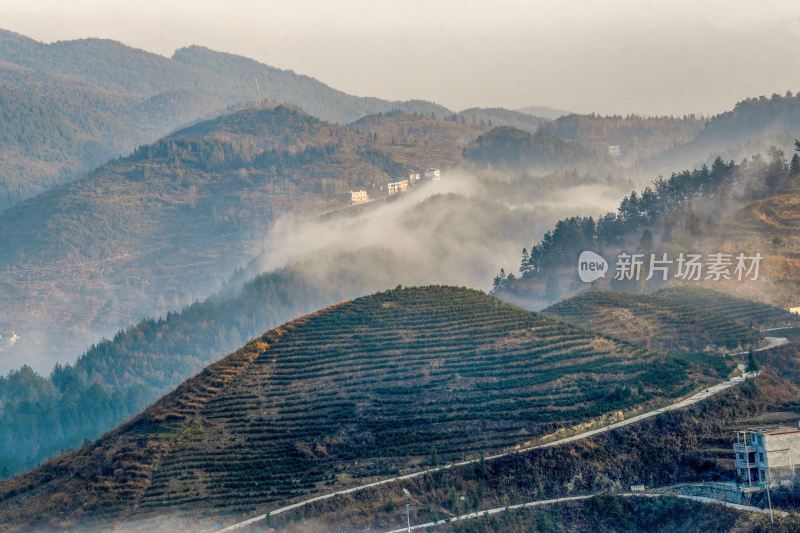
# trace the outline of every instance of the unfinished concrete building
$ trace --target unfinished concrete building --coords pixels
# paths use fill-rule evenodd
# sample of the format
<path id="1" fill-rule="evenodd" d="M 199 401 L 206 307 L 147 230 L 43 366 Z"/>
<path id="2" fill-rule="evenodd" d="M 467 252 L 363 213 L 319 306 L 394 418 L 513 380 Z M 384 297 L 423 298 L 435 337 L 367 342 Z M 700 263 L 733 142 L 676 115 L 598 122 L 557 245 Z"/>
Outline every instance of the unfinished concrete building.
<path id="1" fill-rule="evenodd" d="M 800 426 L 769 426 L 737 431 L 734 445 L 735 461 L 738 482 L 744 488 L 762 488 L 766 486 L 788 486 L 800 484 Z"/>

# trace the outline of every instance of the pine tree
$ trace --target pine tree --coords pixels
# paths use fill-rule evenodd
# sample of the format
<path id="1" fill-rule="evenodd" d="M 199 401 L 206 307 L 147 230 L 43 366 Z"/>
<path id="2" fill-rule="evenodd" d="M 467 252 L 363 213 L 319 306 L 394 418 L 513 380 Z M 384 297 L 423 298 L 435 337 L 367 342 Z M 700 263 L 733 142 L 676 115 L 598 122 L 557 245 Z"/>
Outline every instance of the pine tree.
<path id="1" fill-rule="evenodd" d="M 499 275 L 494 278 L 493 285 L 493 291 L 497 291 L 502 289 L 505 283 L 507 278 L 505 272 L 503 268 L 501 268 Z"/>
<path id="2" fill-rule="evenodd" d="M 795 153 L 792 158 L 790 162 L 789 173 L 791 177 L 795 178 L 800 177 L 800 155 L 797 153 Z"/>
<path id="3" fill-rule="evenodd" d="M 754 353 L 751 348 L 748 354 L 747 365 L 746 363 L 745 371 L 747 374 L 758 372 L 759 366 L 755 358 Z"/>
<path id="4" fill-rule="evenodd" d="M 520 268 L 520 272 L 523 276 L 530 268 L 530 257 L 528 252 L 526 248 L 523 248 Z"/>

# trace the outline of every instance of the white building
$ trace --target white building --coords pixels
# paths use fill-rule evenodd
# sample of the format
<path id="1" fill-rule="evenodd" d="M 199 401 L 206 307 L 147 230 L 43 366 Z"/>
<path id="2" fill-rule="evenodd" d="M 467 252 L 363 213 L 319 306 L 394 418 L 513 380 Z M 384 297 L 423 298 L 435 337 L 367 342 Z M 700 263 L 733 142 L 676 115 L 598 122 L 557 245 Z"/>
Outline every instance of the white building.
<path id="1" fill-rule="evenodd" d="M 792 307 L 788 308 L 788 311 L 794 314 L 800 314 L 800 306 L 796 307 Z"/>
<path id="2" fill-rule="evenodd" d="M 355 191 L 350 191 L 351 204 L 358 204 L 363 203 L 369 201 L 369 196 L 366 190 L 359 190 Z"/>
<path id="3" fill-rule="evenodd" d="M 409 187 L 409 181 L 406 179 L 387 184 L 387 190 L 388 194 L 393 194 L 406 191 Z"/>
<path id="4" fill-rule="evenodd" d="M 608 154 L 613 157 L 619 157 L 621 154 L 621 149 L 619 145 L 608 145 Z"/>
<path id="5" fill-rule="evenodd" d="M 800 427 L 790 426 L 769 426 L 737 431 L 734 445 L 735 463 L 738 481 L 743 488 L 756 487 L 790 485 L 800 484 Z"/>
<path id="6" fill-rule="evenodd" d="M 425 179 L 429 179 L 433 181 L 439 181 L 441 178 L 441 173 L 440 169 L 436 168 L 430 168 L 426 169 L 424 175 Z"/>
<path id="7" fill-rule="evenodd" d="M 414 171 L 409 171 L 408 174 L 408 180 L 410 184 L 412 184 L 421 180 L 421 176 L 420 172 Z"/>

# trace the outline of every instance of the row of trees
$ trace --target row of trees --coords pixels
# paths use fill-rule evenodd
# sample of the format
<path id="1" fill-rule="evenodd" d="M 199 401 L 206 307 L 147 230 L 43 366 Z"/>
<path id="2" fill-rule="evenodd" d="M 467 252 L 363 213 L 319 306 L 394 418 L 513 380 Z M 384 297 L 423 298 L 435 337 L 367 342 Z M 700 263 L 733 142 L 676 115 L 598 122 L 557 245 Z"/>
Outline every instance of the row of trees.
<path id="1" fill-rule="evenodd" d="M 800 141 L 796 141 L 796 152 L 789 162 L 781 150 L 772 148 L 767 158 L 758 155 L 739 164 L 716 158 L 710 168 L 704 165 L 697 169 L 673 174 L 667 179 L 659 178 L 650 186 L 638 193 L 634 191 L 622 200 L 616 212 L 610 212 L 598 218 L 578 216 L 562 219 L 533 246 L 522 250 L 520 272 L 523 277 L 538 274 L 551 268 L 571 264 L 582 250 L 618 245 L 633 235 L 642 235 L 642 242 L 648 238 L 652 246 L 652 232 L 646 228 L 651 228 L 679 209 L 702 199 L 714 199 L 721 203 L 732 195 L 738 195 L 738 199 L 751 200 L 777 193 L 800 181 Z M 499 290 L 516 277 L 502 270 L 494 281 L 494 289 Z M 700 222 L 696 219 L 687 221 L 687 229 L 692 231 Z M 665 224 L 665 238 L 669 238 L 670 224 Z"/>
<path id="2" fill-rule="evenodd" d="M 166 138 L 150 145 L 138 147 L 131 158 L 134 161 L 161 161 L 169 164 L 185 166 L 190 165 L 207 172 L 219 172 L 249 167 L 261 169 L 269 169 L 276 172 L 283 172 L 333 156 L 337 151 L 337 145 L 308 146 L 301 150 L 295 151 L 269 149 L 261 151 L 247 145 L 209 138 L 191 137 L 189 138 Z"/>

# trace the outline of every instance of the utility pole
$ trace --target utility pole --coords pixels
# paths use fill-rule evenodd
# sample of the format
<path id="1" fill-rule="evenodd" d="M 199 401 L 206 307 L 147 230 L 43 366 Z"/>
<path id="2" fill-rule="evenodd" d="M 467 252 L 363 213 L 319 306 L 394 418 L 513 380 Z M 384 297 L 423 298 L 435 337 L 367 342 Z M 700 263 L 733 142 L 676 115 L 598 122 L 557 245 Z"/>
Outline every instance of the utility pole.
<path id="1" fill-rule="evenodd" d="M 407 529 L 408 533 L 412 532 L 411 531 L 410 514 L 410 504 L 406 504 L 407 527 Z"/>
<path id="2" fill-rule="evenodd" d="M 765 456 L 767 460 L 767 464 L 765 466 L 766 481 L 766 485 L 770 518 L 771 524 L 774 524 L 773 510 L 771 502 L 770 486 L 769 465 L 769 452 L 765 450 Z"/>
<path id="3" fill-rule="evenodd" d="M 768 469 L 767 470 L 767 490 L 768 502 L 770 517 L 771 524 L 774 524 L 773 509 L 771 503 L 771 499 L 769 482 L 769 478 Z"/>

